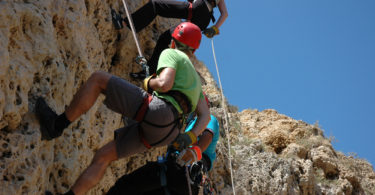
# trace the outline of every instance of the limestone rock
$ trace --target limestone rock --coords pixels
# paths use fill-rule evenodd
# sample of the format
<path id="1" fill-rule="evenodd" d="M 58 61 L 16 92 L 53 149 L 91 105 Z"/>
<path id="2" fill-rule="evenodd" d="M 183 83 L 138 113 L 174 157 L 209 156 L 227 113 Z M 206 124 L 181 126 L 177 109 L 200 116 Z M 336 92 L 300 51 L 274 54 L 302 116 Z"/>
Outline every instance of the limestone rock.
<path id="1" fill-rule="evenodd" d="M 0 187 L 0 194 L 42 194 L 47 189 L 57 193 L 62 193 L 68 190 L 79 175 L 89 164 L 96 150 L 113 139 L 113 131 L 124 125 L 120 115 L 111 111 L 102 103 L 105 97 L 101 96 L 92 108 L 66 129 L 60 138 L 50 141 L 41 141 L 39 125 L 34 114 L 34 108 L 36 97 L 43 96 L 51 107 L 59 113 L 63 112 L 75 93 L 94 71 L 101 70 L 117 75 L 137 85 L 142 84 L 129 78 L 128 73 L 141 70 L 140 66 L 133 62 L 138 53 L 130 29 L 116 31 L 112 26 L 110 9 L 123 10 L 121 1 L 108 0 L 70 1 L 44 0 L 14 1 L 0 1 Z M 375 194 L 375 174 L 372 165 L 366 161 L 354 156 L 347 156 L 334 150 L 331 144 L 317 124 L 311 125 L 280 114 L 275 110 L 269 109 L 261 111 L 249 109 L 239 112 L 225 100 L 224 104 L 216 83 L 206 66 L 195 57 L 192 61 L 201 77 L 203 88 L 211 103 L 211 113 L 217 117 L 221 127 L 216 160 L 210 176 L 217 194 L 232 194 L 232 188 L 229 159 L 232 163 L 235 191 L 240 194 Z M 165 148 L 158 148 L 111 163 L 100 183 L 87 194 L 103 194 L 114 184 L 115 180 L 125 173 L 129 173 L 165 152 Z M 180 21 L 158 17 L 138 35 L 140 43 L 146 57 L 150 57 L 159 35 Z M 145 0 L 128 1 L 130 10 L 134 11 L 148 1 Z M 225 109 L 228 113 L 228 125 L 225 121 Z M 226 145 L 228 137 L 232 148 Z M 223 127 L 228 127 L 229 135 Z"/>

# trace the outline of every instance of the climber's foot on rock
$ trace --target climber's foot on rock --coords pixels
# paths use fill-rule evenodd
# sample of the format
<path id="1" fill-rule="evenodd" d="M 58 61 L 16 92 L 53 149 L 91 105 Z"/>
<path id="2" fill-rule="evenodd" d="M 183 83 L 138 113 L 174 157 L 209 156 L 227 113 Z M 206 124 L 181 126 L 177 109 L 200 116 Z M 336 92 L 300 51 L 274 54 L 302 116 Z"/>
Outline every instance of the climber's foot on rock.
<path id="1" fill-rule="evenodd" d="M 113 9 L 111 9 L 112 21 L 116 30 L 119 30 L 123 28 L 123 20 L 121 16 L 121 14 L 119 14 Z"/>
<path id="2" fill-rule="evenodd" d="M 61 136 L 62 132 L 63 131 L 59 132 L 55 129 L 55 123 L 57 116 L 57 114 L 50 108 L 42 97 L 39 97 L 36 102 L 35 107 L 35 112 L 39 120 L 40 124 L 40 129 L 42 136 L 42 140 L 51 140 L 55 138 Z"/>
<path id="3" fill-rule="evenodd" d="M 44 195 L 53 195 L 53 193 L 47 190 L 46 190 Z"/>

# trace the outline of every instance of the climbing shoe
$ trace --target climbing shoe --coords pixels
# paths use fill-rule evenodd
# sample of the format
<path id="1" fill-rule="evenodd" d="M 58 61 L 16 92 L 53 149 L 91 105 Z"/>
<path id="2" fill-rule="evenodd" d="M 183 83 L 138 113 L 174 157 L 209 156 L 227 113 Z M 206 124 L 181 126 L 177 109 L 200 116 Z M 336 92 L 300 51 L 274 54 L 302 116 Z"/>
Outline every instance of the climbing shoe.
<path id="1" fill-rule="evenodd" d="M 122 20 L 121 14 L 119 14 L 113 9 L 111 9 L 112 21 L 116 30 L 119 30 L 123 28 L 123 22 L 122 24 L 123 18 Z"/>
<path id="2" fill-rule="evenodd" d="M 47 190 L 46 192 L 45 190 L 45 195 L 53 195 L 53 193 Z"/>
<path id="3" fill-rule="evenodd" d="M 55 122 L 57 118 L 57 114 L 50 108 L 42 97 L 39 97 L 36 102 L 35 107 L 35 111 L 40 123 L 40 129 L 42 136 L 42 140 L 51 140 L 55 138 L 60 136 L 62 133 L 62 131 L 59 131 L 55 129 Z"/>
<path id="4" fill-rule="evenodd" d="M 146 74 L 145 71 L 141 71 L 137 73 L 131 73 L 129 74 L 131 78 L 135 79 L 136 80 L 142 80 L 146 78 Z"/>

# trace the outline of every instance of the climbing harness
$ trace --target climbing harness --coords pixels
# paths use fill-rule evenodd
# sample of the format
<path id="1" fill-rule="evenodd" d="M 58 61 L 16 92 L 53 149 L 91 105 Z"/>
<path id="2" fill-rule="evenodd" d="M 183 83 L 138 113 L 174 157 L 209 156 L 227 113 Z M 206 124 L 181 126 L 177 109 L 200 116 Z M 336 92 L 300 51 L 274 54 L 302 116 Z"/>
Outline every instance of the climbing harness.
<path id="1" fill-rule="evenodd" d="M 166 93 L 165 94 L 170 96 L 175 99 L 175 100 L 178 104 L 182 110 L 184 114 L 188 114 L 192 112 L 192 106 L 189 100 L 186 95 L 176 90 L 171 90 Z"/>
<path id="2" fill-rule="evenodd" d="M 216 3 L 216 1 L 214 0 L 204 0 L 205 3 L 210 13 L 210 16 L 212 23 L 215 23 L 216 19 L 214 15 L 214 10 L 213 8 L 217 6 Z M 215 4 L 214 5 L 213 7 L 211 3 Z"/>
<path id="3" fill-rule="evenodd" d="M 140 46 L 133 22 L 131 15 L 130 16 L 129 11 L 126 3 L 125 0 L 122 0 L 125 10 L 125 11 L 127 15 L 131 30 L 134 38 L 139 55 L 136 59 L 136 62 L 141 65 L 144 71 L 145 71 L 146 77 L 150 76 L 149 75 L 149 68 L 147 64 L 147 61 L 142 52 Z"/>
<path id="4" fill-rule="evenodd" d="M 151 102 L 153 98 L 152 95 L 148 94 L 146 95 L 148 96 L 143 99 L 143 102 L 141 106 L 138 110 L 134 118 L 135 120 L 140 122 L 143 121 L 144 117 L 149 105 Z"/>
<path id="5" fill-rule="evenodd" d="M 235 195 L 235 190 L 233 174 L 231 158 L 232 158 L 231 153 L 230 142 L 229 138 L 228 121 L 228 116 L 225 101 L 223 93 L 223 90 L 220 77 L 219 71 L 216 58 L 213 39 L 211 39 L 212 50 L 215 64 L 218 78 L 220 88 L 221 92 L 222 100 L 222 104 L 224 109 L 225 121 L 225 129 L 227 140 L 229 160 L 229 164 L 231 176 L 232 187 L 233 191 L 233 195 Z"/>
<path id="6" fill-rule="evenodd" d="M 215 6 L 213 7 L 216 7 L 216 1 L 214 0 L 204 0 L 205 3 L 209 11 L 211 16 L 210 17 L 213 23 L 215 23 L 216 20 L 214 16 L 213 8 L 211 4 L 211 2 L 213 2 Z M 188 16 L 186 20 L 190 22 L 193 16 L 193 4 L 195 0 L 188 0 L 189 4 L 188 12 Z"/>
<path id="7" fill-rule="evenodd" d="M 144 119 L 149 107 L 150 102 L 151 104 L 152 98 L 153 98 L 151 94 L 147 94 L 147 97 L 144 98 L 143 102 L 140 106 L 133 119 L 139 122 L 139 129 L 138 133 L 139 133 L 140 140 L 144 145 L 146 148 L 150 149 L 154 146 L 162 142 L 170 136 L 175 128 L 179 125 L 182 126 L 181 124 L 182 122 L 181 118 L 175 109 L 172 109 L 173 113 L 176 119 L 169 123 L 164 125 L 160 125 L 152 123 Z M 173 125 L 168 134 L 165 136 L 160 140 L 154 143 L 150 143 L 145 139 L 143 129 L 141 125 L 141 123 L 145 123 L 152 126 L 159 128 L 164 128 Z"/>

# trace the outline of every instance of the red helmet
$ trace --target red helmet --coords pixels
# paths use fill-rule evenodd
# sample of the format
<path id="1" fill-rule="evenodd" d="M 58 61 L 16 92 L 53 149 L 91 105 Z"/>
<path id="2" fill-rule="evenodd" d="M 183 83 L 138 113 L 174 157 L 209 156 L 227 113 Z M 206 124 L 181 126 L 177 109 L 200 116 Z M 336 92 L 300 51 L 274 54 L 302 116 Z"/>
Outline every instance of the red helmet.
<path id="1" fill-rule="evenodd" d="M 190 22 L 183 22 L 176 27 L 172 35 L 173 38 L 178 41 L 194 49 L 198 49 L 200 44 L 201 38 L 202 37 L 200 28 L 196 25 Z"/>

